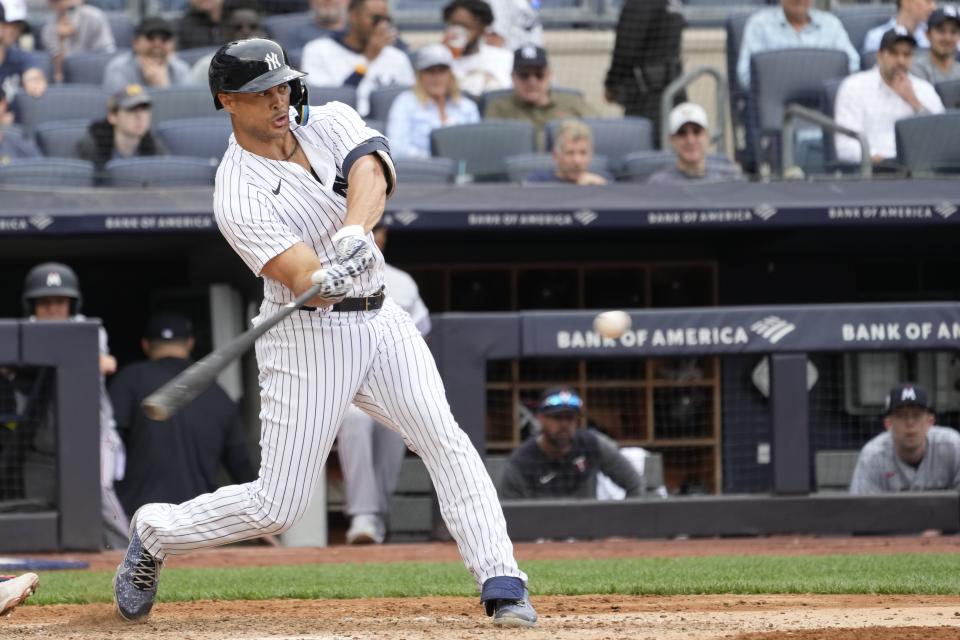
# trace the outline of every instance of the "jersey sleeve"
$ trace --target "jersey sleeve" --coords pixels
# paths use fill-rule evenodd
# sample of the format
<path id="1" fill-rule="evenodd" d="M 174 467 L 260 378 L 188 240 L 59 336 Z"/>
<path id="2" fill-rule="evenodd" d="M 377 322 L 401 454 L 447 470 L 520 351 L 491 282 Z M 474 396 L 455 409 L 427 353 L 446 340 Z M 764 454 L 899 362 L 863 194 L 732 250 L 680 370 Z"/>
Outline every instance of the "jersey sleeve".
<path id="1" fill-rule="evenodd" d="M 879 456 L 869 446 L 865 446 L 861 451 L 856 463 L 849 490 L 850 494 L 859 495 L 880 493 L 885 490 L 879 483 L 878 478 L 882 472 Z"/>
<path id="2" fill-rule="evenodd" d="M 326 104 L 321 108 L 326 116 L 319 124 L 317 130 L 323 143 L 334 157 L 338 167 L 338 172 L 345 182 L 349 180 L 349 173 L 355 162 L 365 155 L 376 154 L 383 164 L 387 177 L 387 196 L 392 195 L 396 184 L 396 175 L 388 141 L 380 132 L 368 127 L 356 111 L 347 105 L 335 102 Z"/>
<path id="3" fill-rule="evenodd" d="M 240 167 L 232 167 L 218 175 L 214 206 L 215 219 L 222 235 L 255 275 L 261 275 L 264 264 L 302 240 L 281 220 L 272 204 L 258 191 L 239 179 Z"/>

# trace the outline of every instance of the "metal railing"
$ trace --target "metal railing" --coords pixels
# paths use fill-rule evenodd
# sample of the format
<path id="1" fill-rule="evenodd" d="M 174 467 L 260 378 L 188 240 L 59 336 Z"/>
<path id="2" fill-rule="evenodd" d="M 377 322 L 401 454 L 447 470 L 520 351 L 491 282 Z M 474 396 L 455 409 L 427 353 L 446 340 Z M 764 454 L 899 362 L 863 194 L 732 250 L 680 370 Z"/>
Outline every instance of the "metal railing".
<path id="1" fill-rule="evenodd" d="M 671 82 L 664 90 L 661 100 L 661 127 L 660 136 L 661 148 L 668 149 L 670 145 L 670 136 L 668 118 L 676 95 L 702 76 L 707 75 L 712 77 L 715 82 L 716 117 L 713 131 L 711 133 L 711 142 L 722 152 L 726 151 L 727 89 L 726 79 L 722 73 L 715 68 L 707 66 L 698 66 L 686 72 Z"/>
<path id="2" fill-rule="evenodd" d="M 781 150 L 781 165 L 784 177 L 790 177 L 791 173 L 795 174 L 799 168 L 794 162 L 794 133 L 796 120 L 804 120 L 820 126 L 826 130 L 825 135 L 837 133 L 855 138 L 861 146 L 860 175 L 864 178 L 872 178 L 872 168 L 869 144 L 865 136 L 861 133 L 839 125 L 835 120 L 815 110 L 796 104 L 787 105 L 783 118 Z"/>

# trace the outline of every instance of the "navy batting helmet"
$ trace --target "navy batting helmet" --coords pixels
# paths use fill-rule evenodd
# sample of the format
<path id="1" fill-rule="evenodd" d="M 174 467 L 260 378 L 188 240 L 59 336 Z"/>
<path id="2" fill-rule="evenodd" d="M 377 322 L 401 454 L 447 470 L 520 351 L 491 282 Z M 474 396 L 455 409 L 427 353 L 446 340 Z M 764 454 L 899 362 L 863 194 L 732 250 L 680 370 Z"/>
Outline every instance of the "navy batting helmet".
<path id="1" fill-rule="evenodd" d="M 82 300 L 78 278 L 72 268 L 60 263 L 50 262 L 37 265 L 31 269 L 25 277 L 22 300 L 25 313 L 30 316 L 33 312 L 33 306 L 36 299 L 47 297 L 65 297 L 71 299 L 71 315 L 78 313 Z"/>
<path id="2" fill-rule="evenodd" d="M 218 93 L 255 93 L 267 90 L 275 86 L 285 83 L 290 85 L 290 103 L 297 111 L 296 123 L 305 122 L 304 113 L 307 106 L 308 91 L 302 79 L 306 74 L 290 67 L 286 53 L 280 45 L 272 40 L 261 38 L 252 38 L 224 44 L 214 55 L 209 66 L 209 85 L 216 109 L 220 111 L 223 107 L 218 97 Z"/>

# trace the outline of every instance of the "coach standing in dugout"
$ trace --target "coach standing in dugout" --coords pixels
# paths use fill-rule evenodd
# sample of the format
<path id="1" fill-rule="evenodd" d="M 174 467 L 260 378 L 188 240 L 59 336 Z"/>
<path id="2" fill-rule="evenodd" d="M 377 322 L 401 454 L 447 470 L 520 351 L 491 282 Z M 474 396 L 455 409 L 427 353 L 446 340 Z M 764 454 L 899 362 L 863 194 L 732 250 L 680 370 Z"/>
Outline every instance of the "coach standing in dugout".
<path id="1" fill-rule="evenodd" d="M 664 88 L 682 73 L 680 54 L 681 36 L 685 23 L 679 0 L 624 0 L 618 22 L 612 61 L 605 80 L 605 95 L 608 102 L 622 104 L 626 116 L 639 116 L 649 118 L 654 126 L 654 143 L 659 147 L 660 131 L 660 103 Z M 686 101 L 682 91 L 676 98 L 675 103 Z"/>
<path id="2" fill-rule="evenodd" d="M 892 388 L 889 393 L 883 420 L 885 431 L 871 439 L 862 449 L 858 458 L 849 490 L 854 494 L 865 494 L 908 491 L 960 490 L 960 435 L 955 429 L 935 426 L 935 415 L 923 388 L 909 383 Z"/>
<path id="3" fill-rule="evenodd" d="M 132 514 L 144 504 L 152 502 L 178 503 L 215 490 L 218 469 L 221 462 L 232 480 L 238 483 L 250 482 L 256 478 L 245 436 L 240 424 L 237 406 L 218 385 L 214 384 L 167 421 L 155 421 L 147 417 L 139 405 L 146 397 L 192 364 L 190 356 L 195 344 L 191 322 L 179 313 L 159 312 L 149 319 L 141 344 L 148 360 L 127 366 L 116 374 L 109 388 L 118 430 L 127 450 L 127 472 L 123 480 L 116 483 L 117 494 L 127 513 Z"/>

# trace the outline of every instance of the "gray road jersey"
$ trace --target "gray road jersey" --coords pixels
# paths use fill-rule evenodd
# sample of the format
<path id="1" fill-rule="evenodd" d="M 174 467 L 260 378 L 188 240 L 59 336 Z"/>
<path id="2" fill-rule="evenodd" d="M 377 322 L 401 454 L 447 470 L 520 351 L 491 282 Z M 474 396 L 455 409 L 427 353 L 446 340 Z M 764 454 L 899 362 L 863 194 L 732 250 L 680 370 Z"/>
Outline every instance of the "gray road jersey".
<path id="1" fill-rule="evenodd" d="M 862 449 L 851 481 L 850 492 L 856 494 L 909 491 L 960 489 L 960 433 L 951 428 L 933 426 L 927 434 L 927 451 L 920 464 L 916 468 L 900 460 L 895 454 L 892 436 L 888 430 L 871 439 Z"/>

